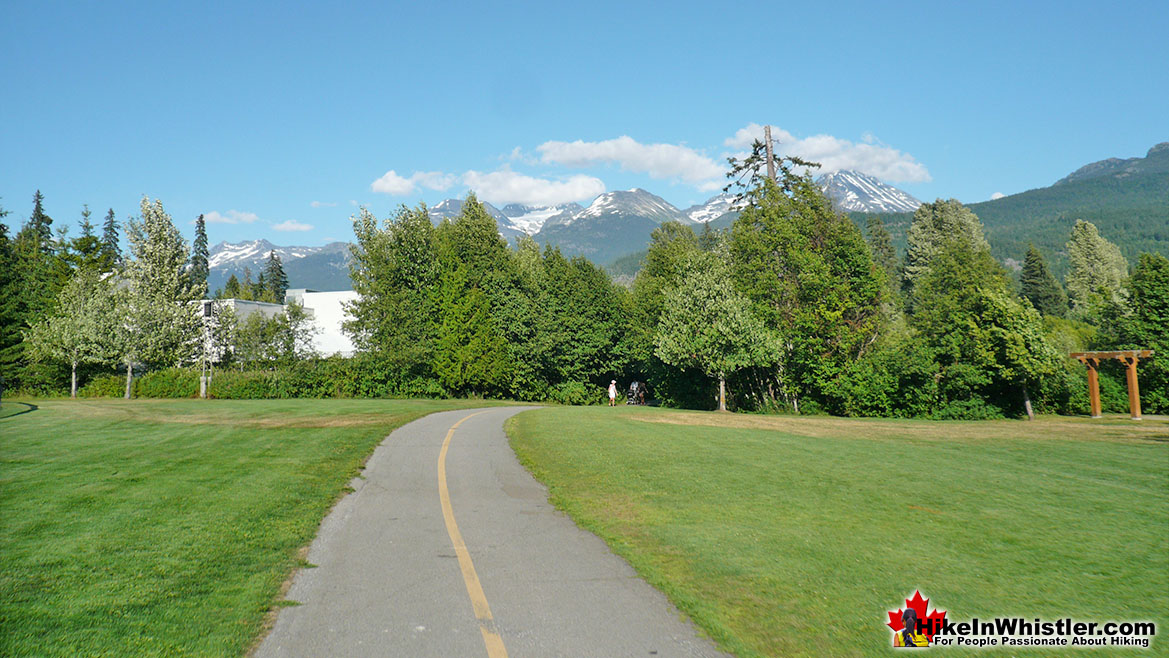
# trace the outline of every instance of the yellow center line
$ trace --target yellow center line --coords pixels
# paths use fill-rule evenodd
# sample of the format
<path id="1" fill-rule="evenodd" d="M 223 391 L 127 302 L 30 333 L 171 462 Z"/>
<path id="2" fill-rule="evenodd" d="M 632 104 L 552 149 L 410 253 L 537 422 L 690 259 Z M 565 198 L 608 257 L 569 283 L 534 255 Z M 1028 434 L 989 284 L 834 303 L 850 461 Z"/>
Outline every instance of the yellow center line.
<path id="1" fill-rule="evenodd" d="M 457 556 L 463 579 L 477 619 L 489 658 L 507 658 L 507 652 L 501 637 L 494 629 L 494 620 L 471 558 L 456 522 L 451 504 L 447 485 L 445 461 L 450 442 L 456 429 L 466 420 L 489 410 L 485 410 L 468 415 L 456 422 L 449 430 L 443 443 L 438 460 L 438 479 L 439 493 L 445 524 Z"/>

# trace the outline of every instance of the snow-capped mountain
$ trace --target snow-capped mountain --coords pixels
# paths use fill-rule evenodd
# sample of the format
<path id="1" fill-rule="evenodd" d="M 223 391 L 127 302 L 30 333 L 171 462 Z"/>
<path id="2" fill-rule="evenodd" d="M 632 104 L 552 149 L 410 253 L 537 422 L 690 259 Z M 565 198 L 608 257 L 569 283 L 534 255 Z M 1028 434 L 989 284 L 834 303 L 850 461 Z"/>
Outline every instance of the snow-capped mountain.
<path id="1" fill-rule="evenodd" d="M 489 203 L 479 201 L 489 215 L 496 220 L 500 235 L 513 244 L 525 231 L 514 223 L 507 215 Z M 431 222 L 437 225 L 444 219 L 453 219 L 461 213 L 464 203 L 463 199 L 447 199 L 428 209 Z"/>
<path id="2" fill-rule="evenodd" d="M 597 263 L 604 263 L 626 254 L 642 249 L 648 242 L 653 230 L 666 221 L 692 222 L 681 211 L 663 199 L 644 190 L 612 191 L 598 196 L 587 208 L 575 213 L 565 212 L 548 218 L 541 229 L 534 237 L 538 243 L 559 247 L 564 254 L 569 256 L 582 255 Z"/>
<path id="3" fill-rule="evenodd" d="M 883 183 L 871 176 L 857 171 L 838 171 L 825 174 L 816 179 L 817 183 L 834 203 L 837 209 L 842 211 L 865 212 L 914 212 L 922 203 L 903 191 Z"/>
<path id="4" fill-rule="evenodd" d="M 352 287 L 348 276 L 349 244 L 345 242 L 335 242 L 319 247 L 289 246 L 284 248 L 263 239 L 253 241 L 234 243 L 220 242 L 209 249 L 208 263 L 209 267 L 208 286 L 211 293 L 223 286 L 231 275 L 242 281 L 248 274 L 255 281 L 263 269 L 270 253 L 274 252 L 279 256 L 291 288 L 308 288 L 316 290 L 344 290 Z"/>
<path id="5" fill-rule="evenodd" d="M 609 192 L 599 196 L 583 211 L 574 215 L 568 223 L 614 215 L 628 215 L 648 218 L 659 224 L 668 221 L 687 221 L 686 216 L 674 206 L 660 197 L 639 188 L 630 190 Z"/>
<path id="6" fill-rule="evenodd" d="M 695 223 L 708 223 L 734 210 L 738 210 L 734 203 L 735 195 L 728 193 L 722 193 L 701 204 L 692 206 L 681 212 Z"/>
<path id="7" fill-rule="evenodd" d="M 532 206 L 512 203 L 505 206 L 502 210 L 502 214 L 506 216 L 512 226 L 530 235 L 536 234 L 550 218 L 564 214 L 572 216 L 582 211 L 583 207 L 576 203 L 563 204 L 552 206 Z"/>
<path id="8" fill-rule="evenodd" d="M 324 247 L 280 247 L 264 239 L 232 244 L 225 242 L 220 242 L 209 249 L 208 264 L 211 269 L 235 266 L 250 267 L 254 272 L 263 267 L 271 252 L 275 252 L 285 266 L 293 260 L 299 259 L 320 251 Z"/>

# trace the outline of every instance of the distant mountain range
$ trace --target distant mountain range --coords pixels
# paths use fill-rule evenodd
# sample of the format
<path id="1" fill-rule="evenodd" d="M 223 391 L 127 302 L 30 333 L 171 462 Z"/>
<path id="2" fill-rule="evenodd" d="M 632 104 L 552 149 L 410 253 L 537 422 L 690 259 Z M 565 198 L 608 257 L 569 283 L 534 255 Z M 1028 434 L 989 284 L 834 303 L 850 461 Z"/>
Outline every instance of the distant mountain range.
<path id="1" fill-rule="evenodd" d="M 309 288 L 321 291 L 344 290 L 352 288 L 349 276 L 349 242 L 335 242 L 320 247 L 278 246 L 264 239 L 233 244 L 224 242 L 215 245 L 209 249 L 209 265 L 208 288 L 211 293 L 221 288 L 233 274 L 242 282 L 249 273 L 252 280 L 257 280 L 271 252 L 275 252 L 280 259 L 292 288 Z"/>
<path id="2" fill-rule="evenodd" d="M 1118 244 L 1131 262 L 1141 250 L 1169 253 L 1169 142 L 1154 146 L 1144 158 L 1112 158 L 1081 167 L 1052 186 L 969 206 L 983 220 L 994 255 L 1009 265 L 1022 259 L 1030 241 L 1047 254 L 1057 274 L 1067 269 L 1063 249 L 1076 218 L 1095 222 L 1104 236 Z M 574 203 L 555 206 L 508 205 L 501 209 L 484 202 L 485 210 L 496 220 L 500 234 L 512 243 L 527 234 L 543 245 L 557 246 L 568 256 L 583 255 L 599 265 L 615 263 L 623 275 L 635 270 L 653 230 L 665 221 L 677 221 L 697 228 L 706 223 L 717 229 L 730 226 L 738 214 L 732 194 L 720 194 L 683 211 L 644 189 L 603 193 L 586 207 Z M 242 279 L 246 267 L 257 277 L 270 250 L 279 253 L 292 286 L 323 290 L 348 289 L 348 244 L 339 242 L 320 247 L 280 247 L 263 240 L 234 244 L 220 243 L 211 250 L 210 289 L 220 288 L 232 273 Z M 880 214 L 900 248 L 919 200 L 862 172 L 844 171 L 826 174 L 816 179 L 839 210 L 849 213 L 863 228 L 868 214 Z M 431 220 L 436 224 L 461 212 L 463 200 L 448 199 L 429 209 Z"/>

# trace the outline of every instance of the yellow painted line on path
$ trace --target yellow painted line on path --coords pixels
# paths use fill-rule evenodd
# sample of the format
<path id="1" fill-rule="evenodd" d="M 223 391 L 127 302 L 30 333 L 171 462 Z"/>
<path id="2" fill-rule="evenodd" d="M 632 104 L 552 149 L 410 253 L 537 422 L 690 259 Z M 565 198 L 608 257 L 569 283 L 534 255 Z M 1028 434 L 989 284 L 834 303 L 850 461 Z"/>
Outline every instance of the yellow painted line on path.
<path id="1" fill-rule="evenodd" d="M 494 620 L 471 558 L 457 525 L 451 504 L 447 485 L 445 461 L 451 439 L 456 429 L 466 420 L 486 412 L 486 410 L 471 414 L 461 419 L 450 428 L 443 443 L 438 460 L 438 482 L 441 505 L 446 527 L 456 553 L 463 578 L 476 617 L 478 621 L 489 658 L 507 658 L 507 652 L 501 637 L 494 629 Z"/>

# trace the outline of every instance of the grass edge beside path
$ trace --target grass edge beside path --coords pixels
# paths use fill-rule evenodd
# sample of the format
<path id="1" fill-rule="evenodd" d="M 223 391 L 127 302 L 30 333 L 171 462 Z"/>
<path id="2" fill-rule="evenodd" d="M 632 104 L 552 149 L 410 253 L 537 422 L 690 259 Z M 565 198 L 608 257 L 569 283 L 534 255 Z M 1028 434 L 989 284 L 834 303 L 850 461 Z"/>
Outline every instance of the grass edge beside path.
<path id="1" fill-rule="evenodd" d="M 264 623 L 282 604 L 282 587 L 290 581 L 324 520 L 381 442 L 400 426 L 435 412 L 502 404 L 479 400 L 278 400 L 272 401 L 130 400 L 5 400 L 4 405 L 28 402 L 35 411 L 0 419 L 0 605 L 0 655 L 245 655 L 256 648 L 268 630 Z"/>
<path id="2" fill-rule="evenodd" d="M 1169 421 L 1060 418 L 975 422 L 735 415 L 655 409 L 576 409 L 526 411 L 507 421 L 508 438 L 522 465 L 549 488 L 549 501 L 584 529 L 597 535 L 721 647 L 741 657 L 771 655 L 891 655 L 884 615 L 917 589 L 960 619 L 1018 615 L 1110 621 L 1154 620 L 1161 630 L 1147 655 L 1169 655 L 1169 485 Z M 1055 655 L 1051 649 L 981 649 L 993 655 Z"/>

